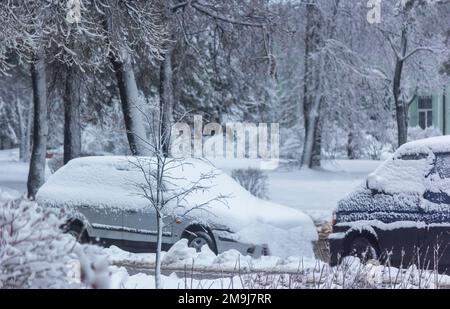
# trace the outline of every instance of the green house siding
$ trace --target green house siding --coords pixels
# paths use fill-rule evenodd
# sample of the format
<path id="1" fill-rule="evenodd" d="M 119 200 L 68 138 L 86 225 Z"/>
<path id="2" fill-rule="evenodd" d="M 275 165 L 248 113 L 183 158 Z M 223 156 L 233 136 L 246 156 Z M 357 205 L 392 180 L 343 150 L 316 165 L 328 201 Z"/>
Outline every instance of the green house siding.
<path id="1" fill-rule="evenodd" d="M 445 130 L 444 134 L 450 134 L 450 85 L 447 89 L 445 96 L 445 118 Z M 444 100 L 444 97 L 442 97 L 443 98 Z"/>
<path id="2" fill-rule="evenodd" d="M 447 87 L 444 97 L 444 92 L 437 94 L 432 95 L 432 126 L 439 129 L 443 134 L 450 134 L 450 87 Z M 417 97 L 410 106 L 409 111 L 409 126 L 414 127 L 419 126 L 420 122 L 419 117 L 419 108 L 418 103 L 419 99 Z"/>
<path id="3" fill-rule="evenodd" d="M 419 125 L 418 122 L 418 101 L 416 98 L 411 104 L 409 108 L 409 126 L 411 127 L 415 127 Z"/>
<path id="4" fill-rule="evenodd" d="M 442 122 L 443 124 L 442 117 L 442 113 L 443 115 L 442 109 L 442 105 L 437 95 L 433 95 L 432 98 L 432 104 L 433 116 L 432 125 L 437 128 L 439 128 L 441 132 L 443 131 Z"/>

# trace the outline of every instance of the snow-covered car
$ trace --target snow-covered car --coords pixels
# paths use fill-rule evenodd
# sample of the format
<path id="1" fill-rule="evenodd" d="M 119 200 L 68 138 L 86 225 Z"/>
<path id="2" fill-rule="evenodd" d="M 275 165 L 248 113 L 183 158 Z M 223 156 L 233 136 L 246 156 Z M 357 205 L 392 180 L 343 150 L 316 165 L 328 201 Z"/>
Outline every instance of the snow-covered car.
<path id="1" fill-rule="evenodd" d="M 255 256 L 274 254 L 281 256 L 293 255 L 302 256 L 313 256 L 312 243 L 317 237 L 316 229 L 311 219 L 302 212 L 254 197 L 230 177 L 210 164 L 196 159 L 186 159 L 181 163 L 177 161 L 166 167 L 165 180 L 166 200 L 172 195 L 180 194 L 180 198 L 172 198 L 165 209 L 162 249 L 166 250 L 181 238 L 188 238 L 189 245 L 199 250 L 204 244 L 208 245 L 213 252 L 218 253 L 231 249 L 235 249 L 244 254 Z M 105 245 L 114 244 L 126 250 L 137 252 L 151 251 L 156 249 L 157 229 L 156 213 L 148 198 L 143 196 L 142 186 L 148 186 L 143 168 L 150 171 L 155 167 L 155 159 L 114 156 L 106 157 L 86 157 L 72 160 L 53 174 L 38 192 L 36 199 L 41 206 L 63 208 L 69 218 L 67 230 L 82 241 L 95 241 Z M 184 188 L 189 188 L 197 181 L 200 189 L 181 194 Z M 201 177 L 208 174 L 214 177 Z"/>
<path id="2" fill-rule="evenodd" d="M 333 220 L 333 232 L 330 236 L 331 263 L 334 265 L 339 263 L 342 257 L 354 255 L 364 259 L 388 259 L 392 265 L 403 266 L 414 264 L 435 269 L 443 270 L 450 267 L 450 136 L 444 136 L 420 140 L 404 144 L 394 153 L 393 157 L 382 163 L 367 179 L 366 184 L 339 202 Z"/>

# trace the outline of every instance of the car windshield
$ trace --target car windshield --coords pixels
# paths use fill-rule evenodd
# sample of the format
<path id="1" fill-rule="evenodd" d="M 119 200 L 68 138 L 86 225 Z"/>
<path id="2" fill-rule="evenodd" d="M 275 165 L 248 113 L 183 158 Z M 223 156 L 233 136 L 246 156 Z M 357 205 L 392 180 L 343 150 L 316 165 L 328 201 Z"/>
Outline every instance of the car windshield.
<path id="1" fill-rule="evenodd" d="M 427 179 L 426 182 L 426 187 L 428 192 L 436 194 L 445 194 L 450 196 L 450 153 L 437 153 L 436 156 L 435 165 L 433 171 Z"/>
<path id="2" fill-rule="evenodd" d="M 388 193 L 411 192 L 423 194 L 425 191 L 425 178 L 430 172 L 433 166 L 434 155 L 430 154 L 412 154 L 399 157 L 395 157 L 382 163 L 368 178 L 368 188 Z"/>
<path id="3" fill-rule="evenodd" d="M 437 155 L 436 160 L 435 169 L 441 179 L 449 179 L 450 177 L 450 153 L 445 153 L 447 154 L 441 154 Z"/>
<path id="4" fill-rule="evenodd" d="M 407 160 L 405 161 L 412 160 L 418 160 L 427 158 L 428 155 L 423 153 L 419 153 L 417 154 L 407 154 L 402 156 L 397 160 Z"/>

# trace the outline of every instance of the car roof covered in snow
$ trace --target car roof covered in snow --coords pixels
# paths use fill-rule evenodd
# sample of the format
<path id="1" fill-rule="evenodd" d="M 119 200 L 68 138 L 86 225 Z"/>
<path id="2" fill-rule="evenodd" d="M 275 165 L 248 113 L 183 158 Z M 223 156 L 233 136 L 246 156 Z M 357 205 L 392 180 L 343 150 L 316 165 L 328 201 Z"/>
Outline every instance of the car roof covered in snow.
<path id="1" fill-rule="evenodd" d="M 430 152 L 441 153 L 450 152 L 450 136 L 440 136 L 436 137 L 433 137 L 414 141 L 406 143 L 397 150 L 395 154 L 398 157 L 405 155 L 418 154 L 426 154 Z"/>

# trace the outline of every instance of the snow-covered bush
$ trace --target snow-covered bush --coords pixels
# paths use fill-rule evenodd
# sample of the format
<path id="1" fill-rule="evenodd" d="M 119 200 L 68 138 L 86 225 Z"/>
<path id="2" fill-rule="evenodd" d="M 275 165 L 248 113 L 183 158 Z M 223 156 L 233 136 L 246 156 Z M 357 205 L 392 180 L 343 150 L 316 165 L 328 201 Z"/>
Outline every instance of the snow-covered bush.
<path id="1" fill-rule="evenodd" d="M 62 152 L 57 152 L 53 153 L 51 158 L 47 159 L 47 166 L 49 167 L 50 171 L 52 174 L 56 172 L 58 169 L 64 165 L 63 158 L 63 152 L 61 151 Z"/>
<path id="2" fill-rule="evenodd" d="M 298 125 L 288 128 L 280 127 L 280 155 L 282 158 L 294 160 L 300 160 L 301 158 L 303 146 L 304 130 L 302 126 Z"/>
<path id="3" fill-rule="evenodd" d="M 428 127 L 425 129 L 420 128 L 422 127 L 417 126 L 408 129 L 408 141 L 412 141 L 436 136 L 440 136 L 442 135 L 441 131 L 437 128 L 433 127 Z"/>
<path id="4" fill-rule="evenodd" d="M 342 128 L 336 127 L 332 129 L 328 128 L 324 128 L 322 135 L 322 159 L 332 160 L 342 158 L 346 158 L 348 154 L 348 132 Z M 355 158 L 359 157 L 358 152 L 358 146 L 357 142 L 352 144 L 354 150 Z"/>
<path id="5" fill-rule="evenodd" d="M 232 178 L 234 179 L 243 187 L 253 195 L 259 198 L 267 199 L 268 188 L 267 183 L 268 177 L 266 173 L 259 169 L 251 168 L 246 169 L 236 169 L 232 171 Z"/>
<path id="6" fill-rule="evenodd" d="M 108 287 L 109 278 L 108 267 L 105 256 L 101 254 L 100 248 L 92 245 L 81 245 L 70 235 L 63 233 L 60 227 L 64 222 L 63 216 L 51 210 L 46 210 L 40 207 L 35 203 L 22 198 L 14 199 L 12 195 L 7 196 L 0 194 L 0 288 L 76 288 L 81 287 L 104 288 Z"/>
<path id="7" fill-rule="evenodd" d="M 363 148 L 362 149 L 362 157 L 366 159 L 375 160 L 381 160 L 386 159 L 389 153 L 393 153 L 393 151 L 392 147 L 390 143 L 384 143 L 375 138 L 373 135 L 366 135 L 365 138 L 365 143 Z"/>
<path id="8" fill-rule="evenodd" d="M 128 146 L 125 134 L 122 127 L 116 124 L 112 125 L 106 124 L 101 127 L 97 126 L 89 125 L 84 128 L 82 132 L 83 147 L 82 151 L 87 154 L 128 154 Z"/>

